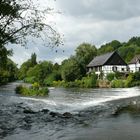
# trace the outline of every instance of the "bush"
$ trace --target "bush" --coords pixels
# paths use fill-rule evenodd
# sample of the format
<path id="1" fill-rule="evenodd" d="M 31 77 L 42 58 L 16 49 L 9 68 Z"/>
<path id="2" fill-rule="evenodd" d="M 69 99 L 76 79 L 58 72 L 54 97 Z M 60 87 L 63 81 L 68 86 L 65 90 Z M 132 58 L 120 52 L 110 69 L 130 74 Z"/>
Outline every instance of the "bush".
<path id="1" fill-rule="evenodd" d="M 5 83 L 9 82 L 10 73 L 8 71 L 0 70 L 0 85 L 3 84 L 7 84 Z"/>
<path id="2" fill-rule="evenodd" d="M 32 88 L 36 90 L 38 90 L 40 88 L 40 84 L 36 82 L 32 84 Z"/>
<path id="3" fill-rule="evenodd" d="M 52 73 L 45 78 L 44 83 L 46 86 L 52 86 L 53 85 L 53 81 L 63 80 L 61 78 L 61 74 L 58 72 L 54 72 Z"/>
<path id="4" fill-rule="evenodd" d="M 125 78 L 125 74 L 120 72 L 115 72 L 115 78 L 118 79 L 124 79 Z"/>
<path id="5" fill-rule="evenodd" d="M 15 92 L 18 94 L 22 94 L 23 90 L 23 86 L 21 85 L 20 85 L 16 87 Z"/>
<path id="6" fill-rule="evenodd" d="M 36 89 L 32 87 L 29 88 L 21 85 L 20 85 L 18 86 L 17 86 L 15 90 L 17 94 L 20 94 L 26 96 L 44 96 L 48 95 L 49 90 L 48 89 L 47 87 L 43 87 L 43 88 Z"/>
<path id="7" fill-rule="evenodd" d="M 135 72 L 134 75 L 134 80 L 136 81 L 140 81 L 140 72 Z"/>
<path id="8" fill-rule="evenodd" d="M 108 74 L 107 75 L 107 80 L 110 81 L 114 80 L 115 76 L 115 73 L 110 73 Z"/>
<path id="9" fill-rule="evenodd" d="M 125 80 L 113 80 L 111 83 L 111 87 L 114 88 L 124 88 L 125 86 Z"/>
<path id="10" fill-rule="evenodd" d="M 33 77 L 26 77 L 24 80 L 24 82 L 29 83 L 34 83 L 36 80 L 35 76 L 31 76 Z"/>
<path id="11" fill-rule="evenodd" d="M 132 87 L 132 84 L 134 80 L 134 74 L 129 74 L 129 75 L 126 80 L 125 85 L 125 87 Z"/>

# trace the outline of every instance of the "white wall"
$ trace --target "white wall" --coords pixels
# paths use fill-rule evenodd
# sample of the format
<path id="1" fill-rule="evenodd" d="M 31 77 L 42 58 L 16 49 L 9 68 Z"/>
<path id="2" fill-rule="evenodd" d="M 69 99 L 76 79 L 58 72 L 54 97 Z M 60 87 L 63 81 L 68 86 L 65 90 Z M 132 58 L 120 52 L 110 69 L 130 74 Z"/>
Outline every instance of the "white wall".
<path id="1" fill-rule="evenodd" d="M 130 72 L 134 72 L 133 73 L 140 71 L 140 64 L 138 63 L 134 64 L 129 64 Z"/>
<path id="2" fill-rule="evenodd" d="M 104 73 L 104 77 L 105 76 L 110 73 L 114 73 L 115 71 L 113 71 L 113 67 L 116 67 L 118 69 L 116 71 L 119 72 L 127 72 L 127 66 L 123 66 L 115 65 L 116 66 L 112 65 L 104 65 L 106 66 L 102 66 L 102 70 L 100 70 Z M 100 73 L 99 69 L 98 71 L 94 72 L 99 75 Z"/>
<path id="3" fill-rule="evenodd" d="M 136 64 L 129 64 L 130 72 L 135 73 L 136 71 Z"/>

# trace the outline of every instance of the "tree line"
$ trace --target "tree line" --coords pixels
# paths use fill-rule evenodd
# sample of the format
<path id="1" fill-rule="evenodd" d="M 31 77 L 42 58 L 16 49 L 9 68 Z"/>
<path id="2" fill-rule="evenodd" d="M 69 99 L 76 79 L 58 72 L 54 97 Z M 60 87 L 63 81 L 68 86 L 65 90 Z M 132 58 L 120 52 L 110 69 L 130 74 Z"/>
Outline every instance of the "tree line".
<path id="1" fill-rule="evenodd" d="M 43 21 L 47 21 L 48 14 L 52 13 L 52 9 L 49 7 L 41 8 L 38 3 L 33 0 L 0 0 L 0 84 L 1 84 L 18 79 L 21 79 L 27 82 L 37 82 L 43 85 L 52 85 L 53 81 L 62 81 L 71 82 L 77 80 L 82 80 L 78 82 L 82 85 L 86 81 L 96 83 L 90 79 L 86 78 L 86 66 L 95 56 L 116 50 L 126 62 L 129 62 L 136 54 L 140 54 L 140 37 L 133 37 L 127 42 L 122 43 L 116 40 L 113 41 L 101 46 L 99 49 L 94 45 L 87 43 L 83 43 L 77 47 L 74 55 L 67 59 L 63 61 L 61 65 L 46 61 L 40 62 L 38 63 L 36 60 L 36 54 L 32 54 L 31 58 L 27 61 L 22 64 L 20 69 L 18 71 L 16 64 L 8 58 L 13 54 L 12 50 L 8 50 L 6 46 L 12 44 L 16 44 L 20 45 L 25 46 L 28 41 L 34 38 L 39 38 L 43 40 L 47 46 L 53 47 L 58 45 L 63 42 L 61 42 L 61 38 L 54 28 L 45 22 Z"/>
<path id="2" fill-rule="evenodd" d="M 31 55 L 31 58 L 27 61 L 22 64 L 18 74 L 19 79 L 23 79 L 27 82 L 34 83 L 32 82 L 37 82 L 43 85 L 52 86 L 54 81 L 59 81 L 72 82 L 76 80 L 81 80 L 85 81 L 87 79 L 84 77 L 88 77 L 88 81 L 95 82 L 91 80 L 90 80 L 86 73 L 87 73 L 86 67 L 89 63 L 95 56 L 114 51 L 117 51 L 123 59 L 127 62 L 129 62 L 135 55 L 140 54 L 140 37 L 132 37 L 128 42 L 124 42 L 122 43 L 116 40 L 114 40 L 106 44 L 101 46 L 100 48 L 96 48 L 96 46 L 88 43 L 83 43 L 78 46 L 75 51 L 75 54 L 71 56 L 69 58 L 62 61 L 61 65 L 57 64 L 58 63 L 53 64 L 52 62 L 46 61 L 41 62 L 37 63 L 36 58 L 37 57 L 35 53 Z"/>

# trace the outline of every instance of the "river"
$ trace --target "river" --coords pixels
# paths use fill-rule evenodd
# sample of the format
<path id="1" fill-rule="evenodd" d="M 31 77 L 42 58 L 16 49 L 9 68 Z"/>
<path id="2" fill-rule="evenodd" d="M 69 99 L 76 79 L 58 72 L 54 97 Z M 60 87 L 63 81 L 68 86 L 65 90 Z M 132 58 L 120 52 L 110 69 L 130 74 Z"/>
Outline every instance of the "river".
<path id="1" fill-rule="evenodd" d="M 71 88 L 67 89 L 63 88 L 50 88 L 49 96 L 43 98 L 39 97 L 38 98 L 32 97 L 25 97 L 18 95 L 16 95 L 14 90 L 16 86 L 21 83 L 15 82 L 0 87 L 0 139 L 5 140 L 70 140 L 139 140 L 140 138 L 140 89 L 139 87 L 119 89 L 83 89 Z"/>

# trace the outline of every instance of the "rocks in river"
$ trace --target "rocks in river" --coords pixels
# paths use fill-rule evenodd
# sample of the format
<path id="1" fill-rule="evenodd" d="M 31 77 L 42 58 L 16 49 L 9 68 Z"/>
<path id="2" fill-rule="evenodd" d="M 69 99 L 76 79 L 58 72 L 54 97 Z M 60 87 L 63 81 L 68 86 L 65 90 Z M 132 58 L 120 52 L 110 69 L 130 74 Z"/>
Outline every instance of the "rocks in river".
<path id="1" fill-rule="evenodd" d="M 59 114 L 55 112 L 50 112 L 49 114 L 53 117 L 59 116 Z"/>
<path id="2" fill-rule="evenodd" d="M 32 123 L 32 118 L 30 116 L 26 116 L 22 119 L 27 123 Z"/>
<path id="3" fill-rule="evenodd" d="M 72 116 L 72 114 L 68 112 L 64 112 L 66 113 L 63 113 L 63 117 L 66 118 L 71 118 Z"/>
<path id="4" fill-rule="evenodd" d="M 48 113 L 50 111 L 47 109 L 43 109 L 39 112 Z"/>
<path id="5" fill-rule="evenodd" d="M 23 113 L 28 114 L 33 114 L 38 113 L 34 111 L 29 108 L 27 108 L 23 110 Z"/>
<path id="6" fill-rule="evenodd" d="M 71 118 L 72 116 L 72 114 L 68 112 L 66 112 L 62 114 L 55 112 L 50 112 L 49 114 L 53 117 L 68 118 Z"/>

